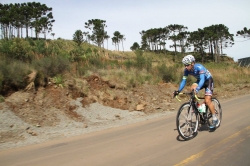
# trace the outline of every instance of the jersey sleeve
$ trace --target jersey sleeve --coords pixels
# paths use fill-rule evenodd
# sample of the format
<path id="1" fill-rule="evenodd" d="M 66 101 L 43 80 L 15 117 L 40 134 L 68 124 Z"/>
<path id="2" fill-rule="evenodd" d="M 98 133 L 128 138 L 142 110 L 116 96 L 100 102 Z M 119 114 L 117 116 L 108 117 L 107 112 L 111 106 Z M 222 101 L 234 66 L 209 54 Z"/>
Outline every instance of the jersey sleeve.
<path id="1" fill-rule="evenodd" d="M 187 70 L 184 70 L 184 72 L 181 83 L 180 82 L 179 89 L 178 88 L 179 92 L 182 91 L 186 84 L 186 79 L 187 81 L 188 74 Z"/>
<path id="2" fill-rule="evenodd" d="M 199 82 L 197 88 L 196 87 L 196 92 L 200 92 L 199 91 L 204 84 L 205 80 L 205 75 L 206 74 L 202 73 L 201 72 Z"/>

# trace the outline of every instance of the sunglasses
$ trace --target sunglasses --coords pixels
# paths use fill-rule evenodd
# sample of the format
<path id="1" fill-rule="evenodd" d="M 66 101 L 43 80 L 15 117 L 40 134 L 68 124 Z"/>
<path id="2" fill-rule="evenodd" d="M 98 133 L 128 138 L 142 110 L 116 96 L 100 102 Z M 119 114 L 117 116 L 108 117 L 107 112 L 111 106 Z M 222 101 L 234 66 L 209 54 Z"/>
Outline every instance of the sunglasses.
<path id="1" fill-rule="evenodd" d="M 192 64 L 184 64 L 185 68 L 186 67 L 190 65 Z"/>

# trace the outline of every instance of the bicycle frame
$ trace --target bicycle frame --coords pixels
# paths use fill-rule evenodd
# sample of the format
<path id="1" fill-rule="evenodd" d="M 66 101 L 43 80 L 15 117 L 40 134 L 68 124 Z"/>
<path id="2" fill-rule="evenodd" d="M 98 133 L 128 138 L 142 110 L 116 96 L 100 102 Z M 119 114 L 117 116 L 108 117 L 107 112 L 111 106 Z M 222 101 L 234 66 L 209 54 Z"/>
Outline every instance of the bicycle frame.
<path id="1" fill-rule="evenodd" d="M 178 101 L 182 101 L 178 98 L 178 96 L 180 94 L 189 95 L 189 100 L 181 105 L 178 111 L 177 112 L 176 121 L 177 129 L 179 134 L 183 139 L 188 140 L 194 138 L 197 134 L 197 133 L 200 127 L 200 130 L 202 126 L 198 125 L 208 124 L 206 125 L 211 126 L 212 122 L 212 115 L 207 105 L 206 106 L 205 112 L 199 112 L 198 108 L 197 107 L 197 101 L 202 100 L 200 99 L 205 99 L 205 97 L 199 97 L 199 99 L 193 91 L 192 92 L 188 92 L 180 93 L 178 95 L 174 95 Z M 222 116 L 222 111 L 220 103 L 216 98 L 211 98 L 212 101 L 216 107 L 215 112 L 216 110 L 216 115 L 219 120 L 219 122 L 216 127 L 217 129 L 220 125 L 220 124 Z"/>
<path id="2" fill-rule="evenodd" d="M 201 100 L 202 99 L 206 99 L 203 97 L 199 97 L 192 91 L 193 92 L 188 92 L 180 93 L 178 94 L 183 94 L 190 95 L 189 103 L 190 105 L 191 106 L 190 108 L 191 110 L 191 107 L 195 110 L 196 115 L 199 115 L 201 119 L 198 119 L 198 120 L 200 124 L 202 120 L 202 124 L 203 124 L 207 123 L 208 119 L 212 116 L 207 105 L 206 106 L 205 104 L 206 108 L 204 113 L 199 112 L 197 106 L 196 102 Z M 177 97 L 176 95 L 176 99 L 179 101 L 182 101 Z M 213 97 L 212 99 L 214 99 Z"/>

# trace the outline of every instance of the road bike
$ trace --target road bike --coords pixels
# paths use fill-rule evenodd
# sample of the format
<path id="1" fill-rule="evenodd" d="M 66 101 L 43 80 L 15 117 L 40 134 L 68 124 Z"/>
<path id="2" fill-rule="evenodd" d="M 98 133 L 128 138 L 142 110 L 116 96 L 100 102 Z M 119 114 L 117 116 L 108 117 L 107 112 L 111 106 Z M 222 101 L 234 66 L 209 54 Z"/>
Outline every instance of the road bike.
<path id="1" fill-rule="evenodd" d="M 176 120 L 176 124 L 179 135 L 185 140 L 189 140 L 193 138 L 197 135 L 199 129 L 204 125 L 210 126 L 212 123 L 212 115 L 207 105 L 206 104 L 205 111 L 200 113 L 197 107 L 197 103 L 200 99 L 204 99 L 204 97 L 197 97 L 193 90 L 192 92 L 188 92 L 180 93 L 176 95 L 175 96 L 177 100 L 182 101 L 177 97 L 180 95 L 185 95 L 189 96 L 189 101 L 182 104 L 179 109 L 177 113 Z M 215 108 L 216 117 L 220 120 L 219 121 L 215 128 L 217 129 L 220 125 L 222 120 L 222 110 L 221 105 L 218 99 L 212 97 L 212 101 Z"/>

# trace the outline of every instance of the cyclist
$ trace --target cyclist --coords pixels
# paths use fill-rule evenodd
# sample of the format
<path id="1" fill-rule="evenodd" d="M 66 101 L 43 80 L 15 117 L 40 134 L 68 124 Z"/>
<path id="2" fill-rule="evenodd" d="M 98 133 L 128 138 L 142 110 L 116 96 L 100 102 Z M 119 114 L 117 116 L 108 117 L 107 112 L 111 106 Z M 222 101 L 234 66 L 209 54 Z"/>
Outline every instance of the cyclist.
<path id="1" fill-rule="evenodd" d="M 183 58 L 182 63 L 185 65 L 184 74 L 178 90 L 174 92 L 174 96 L 177 95 L 182 91 L 186 84 L 186 80 L 188 76 L 188 75 L 192 75 L 197 79 L 196 83 L 193 83 L 191 87 L 191 90 L 194 90 L 195 93 L 198 93 L 201 89 L 205 88 L 205 102 L 209 108 L 212 114 L 212 124 L 210 127 L 210 129 L 215 129 L 217 124 L 218 124 L 219 120 L 216 116 L 215 113 L 215 109 L 211 99 L 212 98 L 213 90 L 213 79 L 211 74 L 203 65 L 196 63 L 195 64 L 195 59 L 192 55 L 188 55 Z"/>

